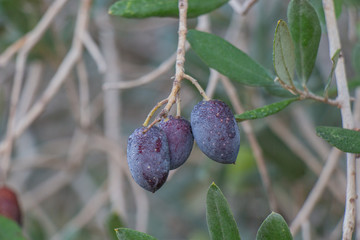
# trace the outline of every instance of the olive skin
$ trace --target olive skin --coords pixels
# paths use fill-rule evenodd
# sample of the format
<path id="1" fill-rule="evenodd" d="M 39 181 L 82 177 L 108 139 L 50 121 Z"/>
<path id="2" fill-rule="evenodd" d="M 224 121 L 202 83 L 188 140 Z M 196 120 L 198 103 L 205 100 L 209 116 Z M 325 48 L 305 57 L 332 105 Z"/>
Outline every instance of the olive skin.
<path id="1" fill-rule="evenodd" d="M 191 125 L 195 140 L 201 151 L 211 159 L 217 162 L 225 164 L 231 164 L 235 163 L 240 147 L 240 133 L 234 116 L 230 108 L 223 102 L 219 100 L 200 101 L 193 109 L 191 115 Z"/>
<path id="2" fill-rule="evenodd" d="M 147 128 L 143 127 L 137 128 L 130 136 L 128 140 L 127 151 L 127 159 L 129 168 L 132 176 L 136 183 L 140 185 L 143 188 L 151 192 L 157 191 L 166 181 L 170 168 L 170 156 L 167 138 L 165 132 L 153 125 L 145 134 L 144 132 Z"/>
<path id="3" fill-rule="evenodd" d="M 189 156 L 191 152 L 193 147 L 194 139 L 191 127 L 190 122 L 185 119 L 181 117 L 177 117 L 169 116 L 169 118 L 160 122 L 158 126 L 165 132 L 168 140 L 170 155 L 170 170 L 176 169 L 185 163 Z"/>

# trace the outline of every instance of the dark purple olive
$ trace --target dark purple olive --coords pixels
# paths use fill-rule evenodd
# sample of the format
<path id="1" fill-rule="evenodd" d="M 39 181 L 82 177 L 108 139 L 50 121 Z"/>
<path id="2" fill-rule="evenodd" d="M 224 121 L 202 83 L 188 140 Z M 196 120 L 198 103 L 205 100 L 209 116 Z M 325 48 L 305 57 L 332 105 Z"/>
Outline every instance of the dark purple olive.
<path id="1" fill-rule="evenodd" d="M 131 174 L 135 182 L 148 191 L 155 192 L 166 182 L 170 168 L 170 156 L 167 138 L 165 132 L 153 125 L 146 133 L 143 133 L 146 128 L 145 127 L 141 127 L 135 130 L 128 139 L 127 154 L 127 160 Z"/>
<path id="2" fill-rule="evenodd" d="M 232 112 L 228 106 L 223 102 L 219 100 L 210 100 L 208 101 L 200 101 L 193 109 L 191 115 L 191 125 L 195 140 L 201 151 L 211 159 L 220 163 L 228 164 L 235 163 L 239 151 L 240 143 L 240 133 L 236 121 Z"/>
<path id="3" fill-rule="evenodd" d="M 191 152 L 193 147 L 194 139 L 191 128 L 190 122 L 185 119 L 181 117 L 177 117 L 169 116 L 169 119 L 163 120 L 159 123 L 159 128 L 163 130 L 166 134 L 168 140 L 170 155 L 170 170 L 176 169 L 180 166 L 185 163 L 189 156 Z"/>

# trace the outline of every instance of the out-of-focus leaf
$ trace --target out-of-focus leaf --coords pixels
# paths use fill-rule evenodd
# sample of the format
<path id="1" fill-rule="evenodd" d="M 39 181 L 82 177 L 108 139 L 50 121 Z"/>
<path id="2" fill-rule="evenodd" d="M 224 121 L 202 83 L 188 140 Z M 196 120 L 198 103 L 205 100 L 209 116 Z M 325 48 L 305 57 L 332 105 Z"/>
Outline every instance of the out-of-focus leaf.
<path id="1" fill-rule="evenodd" d="M 288 17 L 290 32 L 294 42 L 295 47 L 296 65 L 296 69 L 299 76 L 303 84 L 307 84 L 306 83 L 310 76 L 315 64 L 319 44 L 321 36 L 321 29 L 318 17 L 316 12 L 311 4 L 306 0 L 292 0 L 289 4 L 287 13 Z"/>
<path id="2" fill-rule="evenodd" d="M 155 240 L 157 239 L 147 234 L 130 229 L 126 228 L 118 228 L 116 229 L 115 229 L 117 236 L 119 240 Z"/>
<path id="3" fill-rule="evenodd" d="M 289 85 L 293 85 L 293 81 L 295 69 L 295 50 L 293 42 L 287 24 L 283 20 L 279 20 L 276 28 L 275 33 L 273 47 L 273 62 L 275 70 L 279 78 L 285 83 Z"/>
<path id="4" fill-rule="evenodd" d="M 324 11 L 323 7 L 322 0 L 309 0 L 309 1 L 312 5 L 316 11 L 318 15 L 319 19 L 323 32 L 326 32 L 326 24 Z M 334 1 L 335 13 L 337 18 L 340 17 L 342 10 L 343 0 L 336 0 Z M 358 0 L 354 0 L 356 1 Z"/>
<path id="5" fill-rule="evenodd" d="M 159 17 L 179 17 L 178 4 L 178 0 L 122 0 L 115 3 L 111 6 L 109 10 L 109 14 L 129 18 L 136 18 Z M 203 14 L 208 13 L 220 7 L 230 0 L 209 0 L 205 1 L 201 0 L 189 0 L 188 5 L 187 18 L 193 18 Z"/>
<path id="6" fill-rule="evenodd" d="M 110 214 L 106 222 L 106 227 L 108 231 L 108 235 L 109 235 L 111 239 L 116 240 L 117 238 L 116 233 L 114 229 L 118 228 L 122 228 L 125 227 L 125 226 L 121 218 L 117 213 L 114 212 Z"/>
<path id="7" fill-rule="evenodd" d="M 4 240 L 8 239 L 9 240 L 26 240 L 22 233 L 22 231 L 18 224 L 12 220 L 9 219 L 2 216 L 0 216 L 0 239 L 4 239 Z"/>
<path id="8" fill-rule="evenodd" d="M 358 43 L 358 45 L 357 43 L 353 49 L 352 54 L 352 62 L 354 70 L 359 74 L 360 74 L 360 43 Z"/>
<path id="9" fill-rule="evenodd" d="M 360 153 L 360 132 L 348 129 L 345 129 L 337 127 L 333 127 L 321 126 L 322 127 L 317 127 L 316 130 L 317 135 L 325 140 L 333 146 L 341 150 L 342 151 L 352 153 Z"/>
<path id="10" fill-rule="evenodd" d="M 245 84 L 255 86 L 266 86 L 273 85 L 273 81 L 271 77 L 264 68 L 239 49 L 223 39 L 215 35 L 195 30 L 188 30 L 187 38 L 190 43 L 191 47 L 196 53 L 209 67 L 214 69 L 233 80 Z"/>
<path id="11" fill-rule="evenodd" d="M 227 239 L 236 240 L 240 240 L 239 232 L 234 218 L 232 214 L 226 199 L 218 187 L 213 183 L 210 187 L 207 194 L 207 206 L 206 213 L 207 223 L 209 230 L 210 236 L 212 240 L 223 240 Z"/>
<path id="12" fill-rule="evenodd" d="M 245 112 L 241 114 L 235 115 L 235 117 L 236 121 L 241 122 L 241 121 L 254 119 L 263 118 L 273 114 L 277 113 L 285 108 L 290 104 L 295 101 L 300 100 L 297 98 L 291 98 L 293 99 L 288 99 L 278 102 L 267 105 L 263 107 L 248 111 Z"/>
<path id="13" fill-rule="evenodd" d="M 237 194 L 242 194 L 245 190 L 251 189 L 259 184 L 259 174 L 253 152 L 251 148 L 247 146 L 242 145 L 239 151 L 237 158 L 236 164 L 226 165 L 225 168 L 225 176 L 224 180 L 227 184 L 227 190 Z"/>
<path id="14" fill-rule="evenodd" d="M 334 5 L 336 17 L 339 18 L 341 14 L 342 10 L 343 2 L 343 0 L 336 0 L 335 2 L 334 0 Z"/>
<path id="15" fill-rule="evenodd" d="M 291 234 L 287 224 L 281 215 L 273 212 L 267 217 L 261 225 L 258 231 L 256 236 L 256 240 L 292 240 L 293 238 Z"/>
<path id="16" fill-rule="evenodd" d="M 42 240 L 46 240 L 50 237 L 47 237 L 44 227 L 38 220 L 38 219 L 32 216 L 27 216 L 27 222 L 26 220 L 27 230 L 27 234 L 30 239 Z"/>

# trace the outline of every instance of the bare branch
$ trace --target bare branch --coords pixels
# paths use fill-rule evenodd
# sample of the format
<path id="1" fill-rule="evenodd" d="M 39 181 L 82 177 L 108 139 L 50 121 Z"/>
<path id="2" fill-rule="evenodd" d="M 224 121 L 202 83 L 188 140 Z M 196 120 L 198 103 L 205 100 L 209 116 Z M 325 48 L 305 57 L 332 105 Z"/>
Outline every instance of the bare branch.
<path id="1" fill-rule="evenodd" d="M 316 204 L 322 195 L 332 175 L 332 174 L 336 167 L 342 152 L 334 147 L 329 155 L 329 157 L 315 185 L 311 191 L 305 202 L 290 226 L 290 229 L 293 235 L 295 235 L 303 223 L 307 221 Z"/>
<path id="2" fill-rule="evenodd" d="M 319 176 L 321 172 L 322 167 L 317 158 L 317 157 L 312 154 L 301 142 L 289 129 L 284 121 L 277 117 L 273 116 L 269 119 L 266 120 L 271 130 L 304 162 L 309 168 L 314 173 Z M 343 203 L 344 201 L 343 197 L 344 195 L 343 191 L 345 186 L 338 185 L 342 183 L 330 181 L 328 185 L 331 192 L 336 198 L 339 202 Z"/>
<path id="3" fill-rule="evenodd" d="M 101 73 L 105 73 L 107 66 L 106 62 L 99 48 L 89 33 L 89 32 L 86 31 L 83 36 L 83 40 L 82 38 L 85 48 L 87 49 L 94 60 L 98 67 L 98 71 Z"/>
<path id="4" fill-rule="evenodd" d="M 68 0 L 55 0 L 52 4 L 48 9 L 34 29 L 30 32 L 21 38 L 5 50 L 4 53 L 0 57 L 0 67 L 5 66 L 17 51 L 20 51 L 17 62 L 17 66 L 19 73 L 18 79 L 22 79 L 23 75 L 23 69 L 24 69 L 28 53 L 40 39 L 55 17 L 60 11 Z"/>
<path id="5" fill-rule="evenodd" d="M 231 0 L 229 3 L 233 10 L 239 14 L 244 15 L 248 14 L 247 13 L 251 8 L 257 1 L 258 0 L 247 0 L 242 4 L 239 3 L 238 0 Z"/>
<path id="6" fill-rule="evenodd" d="M 118 83 L 122 82 L 121 77 L 121 70 L 120 59 L 116 46 L 114 29 L 108 16 L 105 11 L 98 13 L 96 21 L 97 25 L 100 30 L 100 43 L 108 69 L 104 77 L 104 82 Z M 116 212 L 120 216 L 127 221 L 127 211 L 125 199 L 125 189 L 124 178 L 122 170 L 124 166 L 121 162 L 122 155 L 115 155 L 110 152 L 107 152 L 108 162 L 109 186 L 109 193 L 112 210 Z M 105 136 L 109 139 L 116 142 L 120 145 L 122 145 L 120 135 L 121 117 L 120 115 L 122 107 L 120 100 L 120 92 L 116 89 L 104 91 L 104 100 L 103 104 L 104 110 L 104 128 Z"/>
<path id="7" fill-rule="evenodd" d="M 356 197 L 355 177 L 356 173 L 355 158 L 354 154 L 347 153 L 347 178 L 346 201 L 343 230 L 343 234 L 342 236 L 343 240 L 351 240 L 355 225 L 355 203 Z M 351 112 L 350 99 L 347 82 L 347 80 L 343 55 L 341 54 L 338 60 L 337 66 L 335 70 L 336 81 L 338 93 L 338 101 L 340 101 L 342 122 L 343 127 L 349 129 L 354 129 L 354 124 L 353 117 Z M 325 14 L 326 25 L 328 34 L 330 58 L 332 58 L 337 50 L 342 48 L 341 46 L 336 19 L 333 0 L 322 0 Z"/>

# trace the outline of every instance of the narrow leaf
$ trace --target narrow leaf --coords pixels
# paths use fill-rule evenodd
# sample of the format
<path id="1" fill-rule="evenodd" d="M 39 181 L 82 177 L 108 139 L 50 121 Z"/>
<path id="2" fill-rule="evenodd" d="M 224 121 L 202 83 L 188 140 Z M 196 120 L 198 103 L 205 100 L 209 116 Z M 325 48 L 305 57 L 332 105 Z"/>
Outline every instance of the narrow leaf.
<path id="1" fill-rule="evenodd" d="M 294 42 L 295 47 L 296 65 L 296 70 L 303 84 L 305 84 L 309 78 L 314 67 L 318 50 L 318 48 L 321 36 L 321 29 L 318 17 L 316 12 L 311 4 L 306 0 L 292 0 L 289 4 L 287 13 L 289 24 L 290 32 Z"/>
<path id="2" fill-rule="evenodd" d="M 122 0 L 118 1 L 111 6 L 109 10 L 109 14 L 129 18 L 136 18 L 159 17 L 179 17 L 178 4 L 178 0 Z M 205 1 L 201 0 L 190 0 L 188 4 L 188 8 L 187 15 L 188 18 L 193 18 L 203 14 L 208 13 L 220 7 L 230 0 L 209 0 Z"/>
<path id="3" fill-rule="evenodd" d="M 273 212 L 267 217 L 261 225 L 258 231 L 256 236 L 256 240 L 292 240 L 293 238 L 291 234 L 287 224 L 281 215 Z"/>
<path id="4" fill-rule="evenodd" d="M 334 54 L 332 58 L 331 57 L 332 61 L 332 68 L 329 76 L 328 79 L 327 83 L 324 90 L 325 94 L 325 96 L 328 96 L 328 90 L 331 84 L 333 77 L 335 69 L 336 68 L 339 57 L 340 57 L 341 49 L 338 49 Z"/>
<path id="5" fill-rule="evenodd" d="M 283 20 L 279 20 L 275 32 L 273 47 L 273 61 L 274 67 L 278 77 L 284 82 L 289 85 L 293 85 L 293 81 L 295 69 L 295 50 L 294 46 L 287 24 Z"/>
<path id="6" fill-rule="evenodd" d="M 341 150 L 342 151 L 352 153 L 360 153 L 360 132 L 348 129 L 345 129 L 337 127 L 332 127 L 320 126 L 322 127 L 317 127 L 316 130 L 317 135 L 325 140 L 333 146 Z"/>
<path id="7" fill-rule="evenodd" d="M 0 239 L 22 240 L 26 240 L 22 233 L 22 231 L 18 224 L 12 220 L 9 219 L 2 216 L 0 216 Z"/>
<path id="8" fill-rule="evenodd" d="M 255 86 L 269 86 L 274 84 L 271 77 L 264 68 L 243 52 L 228 42 L 221 38 L 212 34 L 207 33 L 194 30 L 188 30 L 187 38 L 192 48 L 196 53 L 209 67 L 214 69 L 233 80 L 245 84 Z"/>
<path id="9" fill-rule="evenodd" d="M 285 108 L 290 104 L 295 101 L 300 100 L 297 98 L 291 98 L 293 99 L 288 99 L 278 102 L 267 105 L 263 107 L 248 111 L 238 115 L 235 115 L 236 121 L 240 122 L 246 120 L 257 119 L 266 117 L 273 114 L 277 113 Z"/>
<path id="10" fill-rule="evenodd" d="M 207 212 L 206 210 L 207 223 L 209 230 L 210 236 L 212 240 L 225 240 L 229 239 L 234 240 L 240 240 L 240 237 L 237 226 L 228 204 L 224 196 L 218 187 L 213 183 L 210 187 L 207 194 Z"/>
<path id="11" fill-rule="evenodd" d="M 155 240 L 157 239 L 153 237 L 144 233 L 136 231 L 131 229 L 125 228 L 118 228 L 116 229 L 115 229 L 117 236 L 119 240 Z"/>

